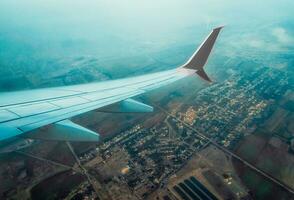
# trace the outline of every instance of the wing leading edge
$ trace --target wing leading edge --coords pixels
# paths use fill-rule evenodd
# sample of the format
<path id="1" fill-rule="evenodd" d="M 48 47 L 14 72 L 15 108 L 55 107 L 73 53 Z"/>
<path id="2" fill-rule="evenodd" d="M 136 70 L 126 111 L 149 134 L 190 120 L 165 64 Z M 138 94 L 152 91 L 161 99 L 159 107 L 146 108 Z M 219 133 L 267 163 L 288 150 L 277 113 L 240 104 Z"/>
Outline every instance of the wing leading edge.
<path id="1" fill-rule="evenodd" d="M 0 141 L 16 136 L 49 140 L 74 141 L 99 141 L 99 134 L 71 122 L 68 119 L 74 116 L 93 110 L 98 109 L 108 112 L 153 112 L 152 107 L 132 99 L 131 98 L 154 89 L 161 87 L 193 74 L 197 74 L 206 81 L 211 81 L 205 72 L 204 68 L 219 33 L 222 27 L 218 27 L 213 30 L 199 47 L 189 60 L 182 66 L 175 69 L 151 74 L 140 76 L 104 82 L 62 87 L 25 91 L 5 93 L 0 93 Z M 33 131 L 50 124 L 50 127 L 46 129 L 46 133 L 39 131 Z M 114 105 L 113 107 L 109 108 L 110 105 Z"/>

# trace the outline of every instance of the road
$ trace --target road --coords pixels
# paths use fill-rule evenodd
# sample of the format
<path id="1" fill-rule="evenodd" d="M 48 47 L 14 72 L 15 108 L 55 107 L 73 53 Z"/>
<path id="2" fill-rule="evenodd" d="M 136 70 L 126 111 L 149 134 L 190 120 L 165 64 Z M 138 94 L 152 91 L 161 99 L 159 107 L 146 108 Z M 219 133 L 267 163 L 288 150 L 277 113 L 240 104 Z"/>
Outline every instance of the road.
<path id="1" fill-rule="evenodd" d="M 107 199 L 108 197 L 103 190 L 103 189 L 100 183 L 89 175 L 88 171 L 81 163 L 72 146 L 70 143 L 71 142 L 66 142 L 67 145 L 75 159 L 79 167 L 82 171 L 82 172 L 87 179 L 89 183 L 92 187 L 96 194 L 99 199 Z"/>
<path id="2" fill-rule="evenodd" d="M 67 145 L 76 161 L 78 168 L 76 168 L 73 166 L 66 165 L 61 163 L 46 159 L 46 158 L 39 157 L 35 155 L 33 155 L 19 150 L 13 151 L 19 154 L 39 160 L 44 162 L 47 163 L 65 168 L 66 169 L 72 170 L 76 172 L 84 175 L 87 179 L 89 183 L 92 187 L 94 190 L 96 194 L 99 199 L 104 199 L 105 195 L 103 195 L 104 193 L 100 191 L 104 189 L 102 187 L 95 179 L 91 178 L 91 177 L 88 172 L 82 165 L 73 148 L 69 142 L 66 142 Z"/>

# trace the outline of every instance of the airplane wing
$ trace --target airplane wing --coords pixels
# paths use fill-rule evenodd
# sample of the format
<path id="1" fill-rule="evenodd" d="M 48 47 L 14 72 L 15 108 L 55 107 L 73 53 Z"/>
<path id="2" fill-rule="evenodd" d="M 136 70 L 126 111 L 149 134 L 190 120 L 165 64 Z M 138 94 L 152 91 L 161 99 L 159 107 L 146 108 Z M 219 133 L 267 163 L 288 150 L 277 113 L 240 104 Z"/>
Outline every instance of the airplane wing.
<path id="1" fill-rule="evenodd" d="M 203 68 L 210 54 L 222 26 L 214 29 L 208 36 L 189 60 L 183 65 L 175 69 L 151 74 L 128 78 L 94 83 L 70 86 L 14 92 L 0 93 L 0 141 L 13 137 L 22 137 L 36 139 L 70 141 L 99 141 L 99 134 L 92 131 L 70 121 L 69 118 L 96 109 L 107 109 L 107 105 L 116 105 L 108 112 L 152 112 L 153 108 L 150 106 L 132 99 L 133 97 L 163 86 L 188 76 L 196 73 L 205 80 L 210 81 Z M 42 127 L 47 131 L 35 131 Z"/>

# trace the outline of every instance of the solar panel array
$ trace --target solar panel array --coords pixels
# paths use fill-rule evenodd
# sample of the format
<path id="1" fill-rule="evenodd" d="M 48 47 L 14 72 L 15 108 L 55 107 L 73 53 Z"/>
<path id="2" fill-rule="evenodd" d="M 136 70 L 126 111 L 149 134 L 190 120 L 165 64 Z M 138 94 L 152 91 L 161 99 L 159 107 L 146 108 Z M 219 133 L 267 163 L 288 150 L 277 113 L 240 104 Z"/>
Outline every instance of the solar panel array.
<path id="1" fill-rule="evenodd" d="M 173 188 L 176 192 L 182 199 L 183 200 L 218 200 L 209 190 L 198 181 L 195 177 L 191 176 L 190 178 L 186 179 L 182 182 L 173 187 Z"/>

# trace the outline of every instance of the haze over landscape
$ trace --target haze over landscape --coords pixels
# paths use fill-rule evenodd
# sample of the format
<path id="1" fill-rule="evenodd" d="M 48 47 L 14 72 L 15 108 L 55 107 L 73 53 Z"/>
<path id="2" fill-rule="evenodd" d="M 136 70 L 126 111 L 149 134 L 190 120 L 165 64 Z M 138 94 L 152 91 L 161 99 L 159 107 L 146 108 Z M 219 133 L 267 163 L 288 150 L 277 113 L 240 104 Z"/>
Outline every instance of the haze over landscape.
<path id="1" fill-rule="evenodd" d="M 227 25 L 218 46 L 216 55 L 213 59 L 217 59 L 217 56 L 231 56 L 238 55 L 242 52 L 251 55 L 248 51 L 261 52 L 266 51 L 270 52 L 283 51 L 293 48 L 293 17 L 291 10 L 293 2 L 284 0 L 278 3 L 274 0 L 257 2 L 252 0 L 242 2 L 210 0 L 205 2 L 188 0 L 180 1 L 137 1 L 133 0 L 127 1 L 77 1 L 73 2 L 65 0 L 61 1 L 38 1 L 30 0 L 14 1 L 2 0 L 0 4 L 0 33 L 1 83 L 12 87 L 1 87 L 1 90 L 13 90 L 15 86 L 19 89 L 25 86 L 29 88 L 30 84 L 21 81 L 31 81 L 23 77 L 32 75 L 32 79 L 42 79 L 37 81 L 50 78 L 47 73 L 54 71 L 53 77 L 80 69 L 87 68 L 78 62 L 82 60 L 94 71 L 101 73 L 101 77 L 89 77 L 91 81 L 106 77 L 102 76 L 106 74 L 114 78 L 127 76 L 125 71 L 144 74 L 145 70 L 152 71 L 173 67 L 184 62 L 191 54 L 199 43 L 214 26 Z M 10 77 L 19 77 L 20 81 L 6 81 Z M 169 61 L 161 57 L 172 57 Z M 157 66 L 164 62 L 165 66 Z M 156 60 L 151 57 L 156 56 Z M 38 87 L 34 83 L 33 87 Z"/>
<path id="2" fill-rule="evenodd" d="M 99 144 L 73 143 L 79 161 L 91 177 L 89 181 L 80 170 L 66 144 L 59 142 L 34 141 L 32 145 L 19 152 L 0 155 L 0 199 L 83 199 L 87 197 L 91 199 L 177 199 L 193 198 L 193 184 L 202 184 L 213 194 L 209 199 L 294 199 L 294 128 L 293 123 L 294 89 L 294 0 L 264 0 L 260 1 L 210 0 L 205 1 L 185 0 L 152 0 L 148 1 L 128 0 L 43 0 L 0 0 L 0 92 L 59 86 L 115 79 L 174 68 L 184 63 L 213 28 L 221 25 L 225 25 L 206 68 L 207 73 L 214 81 L 211 85 L 196 77 L 192 77 L 136 98 L 156 106 L 153 114 L 109 114 L 93 112 L 73 118 L 74 121 L 102 134 L 103 138 Z M 32 159 L 32 155 L 56 162 L 51 164 L 41 159 Z M 191 189 L 192 193 L 186 191 L 185 186 Z M 50 185 L 56 186 L 47 190 Z"/>

